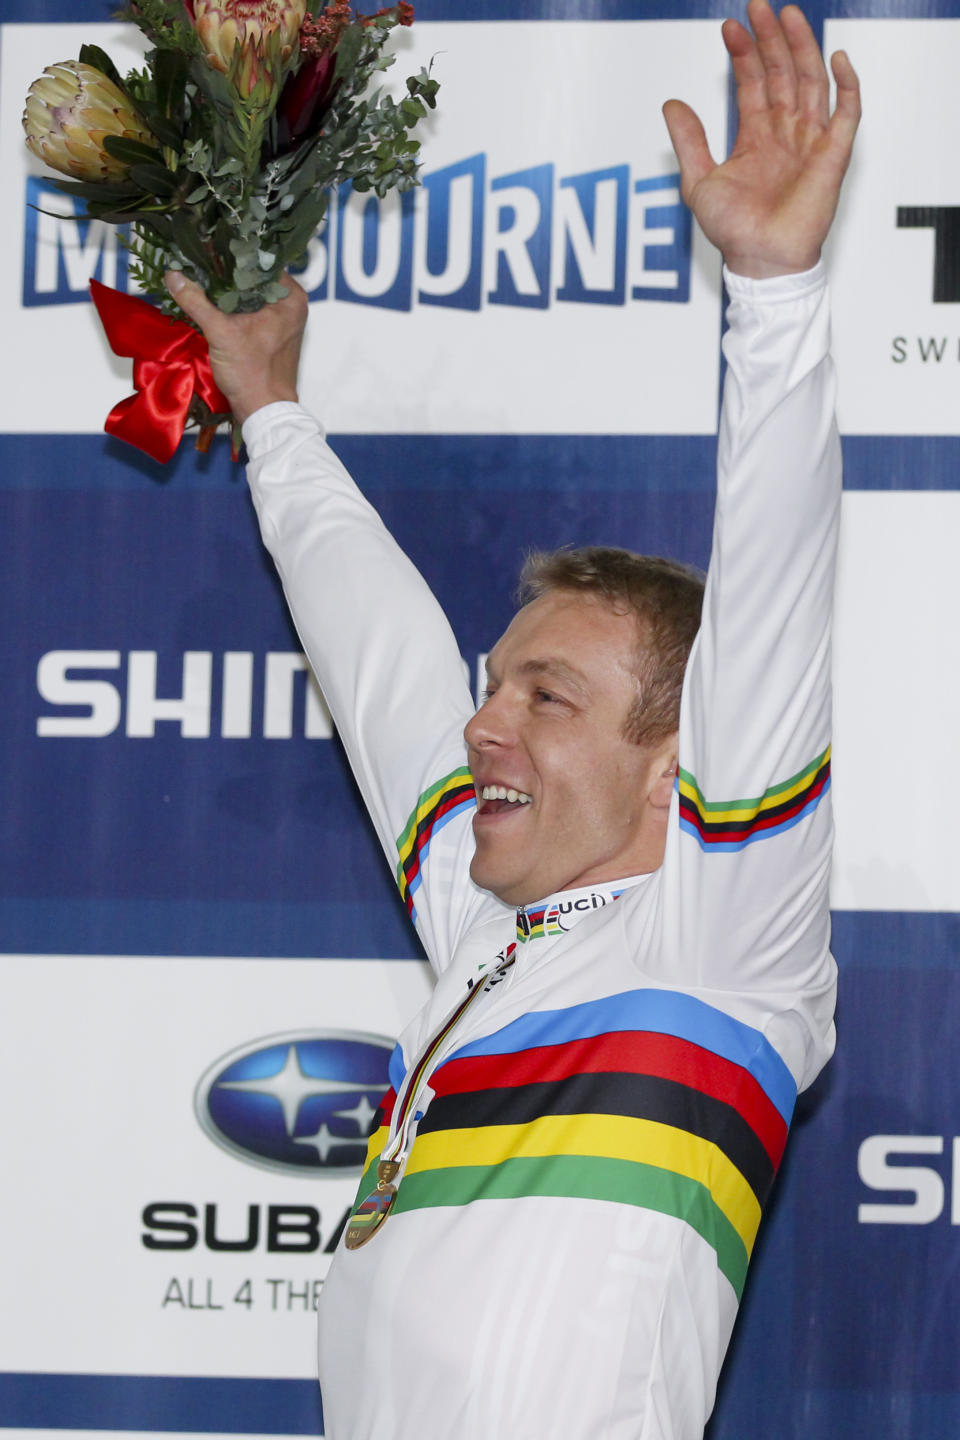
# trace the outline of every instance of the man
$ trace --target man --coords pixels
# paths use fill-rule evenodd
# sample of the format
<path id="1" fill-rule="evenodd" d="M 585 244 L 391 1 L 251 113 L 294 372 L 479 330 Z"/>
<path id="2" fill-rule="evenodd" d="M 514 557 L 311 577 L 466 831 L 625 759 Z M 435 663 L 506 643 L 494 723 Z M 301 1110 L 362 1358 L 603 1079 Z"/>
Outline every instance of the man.
<path id="1" fill-rule="evenodd" d="M 833 1049 L 834 966 L 828 950 L 829 632 L 840 470 L 820 247 L 831 222 L 860 112 L 856 76 L 843 53 L 832 60 L 839 98 L 830 118 L 826 68 L 801 12 L 750 0 L 751 33 L 732 20 L 723 29 L 738 88 L 740 131 L 731 159 L 715 166 L 696 115 L 677 100 L 664 107 L 688 205 L 725 258 L 731 302 L 713 557 L 677 722 L 677 693 L 701 598 L 684 568 L 595 550 L 538 562 L 532 596 L 490 655 L 488 697 L 473 718 L 456 643 L 432 596 L 324 444 L 316 423 L 294 404 L 303 294 L 251 317 L 221 317 L 194 287 L 177 285 L 177 299 L 207 332 L 217 379 L 244 425 L 254 500 L 295 618 L 425 948 L 440 977 L 432 1001 L 403 1036 L 358 1206 L 323 1293 L 320 1350 L 327 1432 L 337 1440 L 589 1440 L 693 1440 L 708 1418 L 763 1204 L 778 1166 L 797 1088 L 810 1082 Z"/>

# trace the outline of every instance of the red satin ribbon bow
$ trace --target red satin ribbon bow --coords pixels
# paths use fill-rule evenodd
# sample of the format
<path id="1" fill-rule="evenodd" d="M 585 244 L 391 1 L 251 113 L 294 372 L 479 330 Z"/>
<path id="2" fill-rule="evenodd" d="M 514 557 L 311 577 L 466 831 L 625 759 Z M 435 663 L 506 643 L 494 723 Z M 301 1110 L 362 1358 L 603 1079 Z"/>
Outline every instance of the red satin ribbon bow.
<path id="1" fill-rule="evenodd" d="M 171 319 L 146 301 L 123 294 L 91 279 L 90 290 L 111 347 L 116 355 L 134 359 L 133 378 L 137 393 L 123 400 L 111 410 L 104 427 L 106 432 L 138 448 L 163 464 L 174 455 L 184 430 L 192 397 L 197 394 L 214 414 L 230 413 L 230 403 L 213 381 L 207 343 L 202 335 L 185 323 Z"/>

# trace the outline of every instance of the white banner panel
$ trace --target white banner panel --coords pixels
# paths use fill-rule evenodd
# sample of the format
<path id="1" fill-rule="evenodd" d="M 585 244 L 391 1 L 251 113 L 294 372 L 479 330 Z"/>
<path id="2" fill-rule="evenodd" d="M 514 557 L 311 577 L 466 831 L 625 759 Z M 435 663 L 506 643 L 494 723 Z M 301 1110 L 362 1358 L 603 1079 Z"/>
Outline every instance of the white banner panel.
<path id="1" fill-rule="evenodd" d="M 960 435 L 957 387 L 960 370 L 960 180 L 952 138 L 960 133 L 960 93 L 955 82 L 960 58 L 960 19 L 894 19 L 828 20 L 825 25 L 825 49 L 847 49 L 862 79 L 863 120 L 829 251 L 835 322 L 835 356 L 841 380 L 840 421 L 844 433 L 888 435 Z"/>
<path id="2" fill-rule="evenodd" d="M 340 196 L 323 240 L 315 242 L 304 282 L 316 302 L 304 363 L 304 399 L 337 433 L 698 434 L 716 430 L 720 259 L 695 230 L 679 198 L 677 166 L 660 112 L 661 99 L 674 93 L 695 102 L 717 155 L 726 147 L 726 60 L 715 21 L 642 22 L 419 23 L 400 38 L 392 85 L 432 60 L 441 84 L 439 112 L 425 128 L 422 187 L 407 197 Z M 42 168 L 27 154 L 18 120 L 19 98 L 48 63 L 75 55 L 83 39 L 102 45 L 124 70 L 132 61 L 118 27 L 49 24 L 3 26 L 0 161 L 18 199 L 18 217 L 0 234 L 1 298 L 20 365 L 9 381 L 2 427 L 9 432 L 97 432 L 110 408 L 131 389 L 128 364 L 113 359 L 85 296 L 89 277 L 125 287 L 125 258 L 104 226 L 78 223 L 70 200 L 36 182 Z M 35 377 L 48 372 L 56 355 L 57 403 Z"/>
<path id="3" fill-rule="evenodd" d="M 855 910 L 960 911 L 960 884 L 955 821 L 960 801 L 960 577 L 955 559 L 960 548 L 960 494 L 956 492 L 861 492 L 845 493 L 835 639 L 835 797 L 837 840 L 831 900 L 834 908 Z"/>
<path id="4" fill-rule="evenodd" d="M 327 1249 L 355 1195 L 359 1171 L 315 1168 L 296 1174 L 215 1144 L 198 1119 L 203 1077 L 239 1051 L 266 1053 L 265 1042 L 281 1036 L 278 1052 L 253 1080 L 220 1079 L 219 1089 L 248 1121 L 255 1107 L 282 1126 L 327 1165 L 346 1133 L 365 1134 L 380 1085 L 370 1084 L 333 1050 L 358 1032 L 380 1036 L 389 1044 L 430 992 L 429 973 L 421 962 L 4 956 L 0 959 L 3 993 L 17 998 L 0 1017 L 0 1050 L 5 1094 L 19 1097 L 4 1109 L 4 1153 L 30 1162 L 0 1199 L 5 1250 L 0 1342 L 4 1370 L 99 1374 L 285 1377 L 311 1379 L 316 1375 L 314 1303 L 329 1264 Z M 315 1095 L 328 1105 L 327 1119 L 310 1124 L 307 1109 Z M 319 1033 L 320 1060 L 308 1058 L 308 1037 Z"/>

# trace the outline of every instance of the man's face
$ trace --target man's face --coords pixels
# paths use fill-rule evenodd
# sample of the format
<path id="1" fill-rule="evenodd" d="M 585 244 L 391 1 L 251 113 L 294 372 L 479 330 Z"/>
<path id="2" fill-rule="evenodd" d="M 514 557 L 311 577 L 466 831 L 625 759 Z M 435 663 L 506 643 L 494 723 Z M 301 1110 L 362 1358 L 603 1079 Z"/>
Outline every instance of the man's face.
<path id="1" fill-rule="evenodd" d="M 637 694 L 637 624 L 633 615 L 619 614 L 598 597 L 551 590 L 520 611 L 490 655 L 488 698 L 464 729 L 479 801 L 473 824 L 477 848 L 470 872 L 475 882 L 511 905 L 530 903 L 559 891 L 652 870 L 662 861 L 665 807 L 672 781 L 664 776 L 663 746 L 656 753 L 623 738 L 624 723 Z M 506 799 L 483 798 L 489 786 L 509 793 Z M 660 808 L 650 808 L 653 793 Z"/>

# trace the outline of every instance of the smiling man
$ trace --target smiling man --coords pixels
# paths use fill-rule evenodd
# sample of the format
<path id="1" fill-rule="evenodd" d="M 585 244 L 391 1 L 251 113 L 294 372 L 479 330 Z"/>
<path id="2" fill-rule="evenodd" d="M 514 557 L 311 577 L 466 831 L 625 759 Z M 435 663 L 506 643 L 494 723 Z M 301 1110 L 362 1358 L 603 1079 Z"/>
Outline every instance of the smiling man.
<path id="1" fill-rule="evenodd" d="M 486 701 L 464 730 L 479 805 L 472 824 L 476 848 L 469 871 L 475 883 L 511 904 L 610 879 L 649 873 L 661 865 L 677 766 L 677 730 L 683 670 L 699 625 L 704 582 L 695 572 L 670 561 L 599 548 L 530 558 L 521 585 L 528 600 L 488 658 Z"/>
<path id="2" fill-rule="evenodd" d="M 297 358 L 306 305 L 302 291 L 254 316 L 225 318 L 182 282 L 176 297 L 206 331 L 217 378 L 243 424 L 260 527 L 375 823 L 438 980 L 432 1000 L 402 1036 L 357 1204 L 321 1298 L 320 1357 L 327 1435 L 351 1440 L 697 1440 L 709 1415 L 761 1214 L 782 1154 L 797 1089 L 811 1082 L 832 1051 L 835 968 L 828 950 L 830 623 L 840 484 L 825 286 L 819 262 L 860 115 L 857 80 L 844 54 L 833 57 L 838 100 L 832 117 L 824 62 L 800 11 L 750 0 L 753 34 L 732 20 L 723 29 L 737 84 L 740 125 L 733 156 L 716 166 L 695 114 L 677 100 L 664 107 L 689 206 L 724 256 L 730 302 L 714 541 L 707 586 L 681 565 L 593 549 L 534 560 L 526 603 L 490 655 L 488 697 L 474 716 L 455 639 L 426 586 L 324 443 L 318 424 L 296 404 Z"/>

